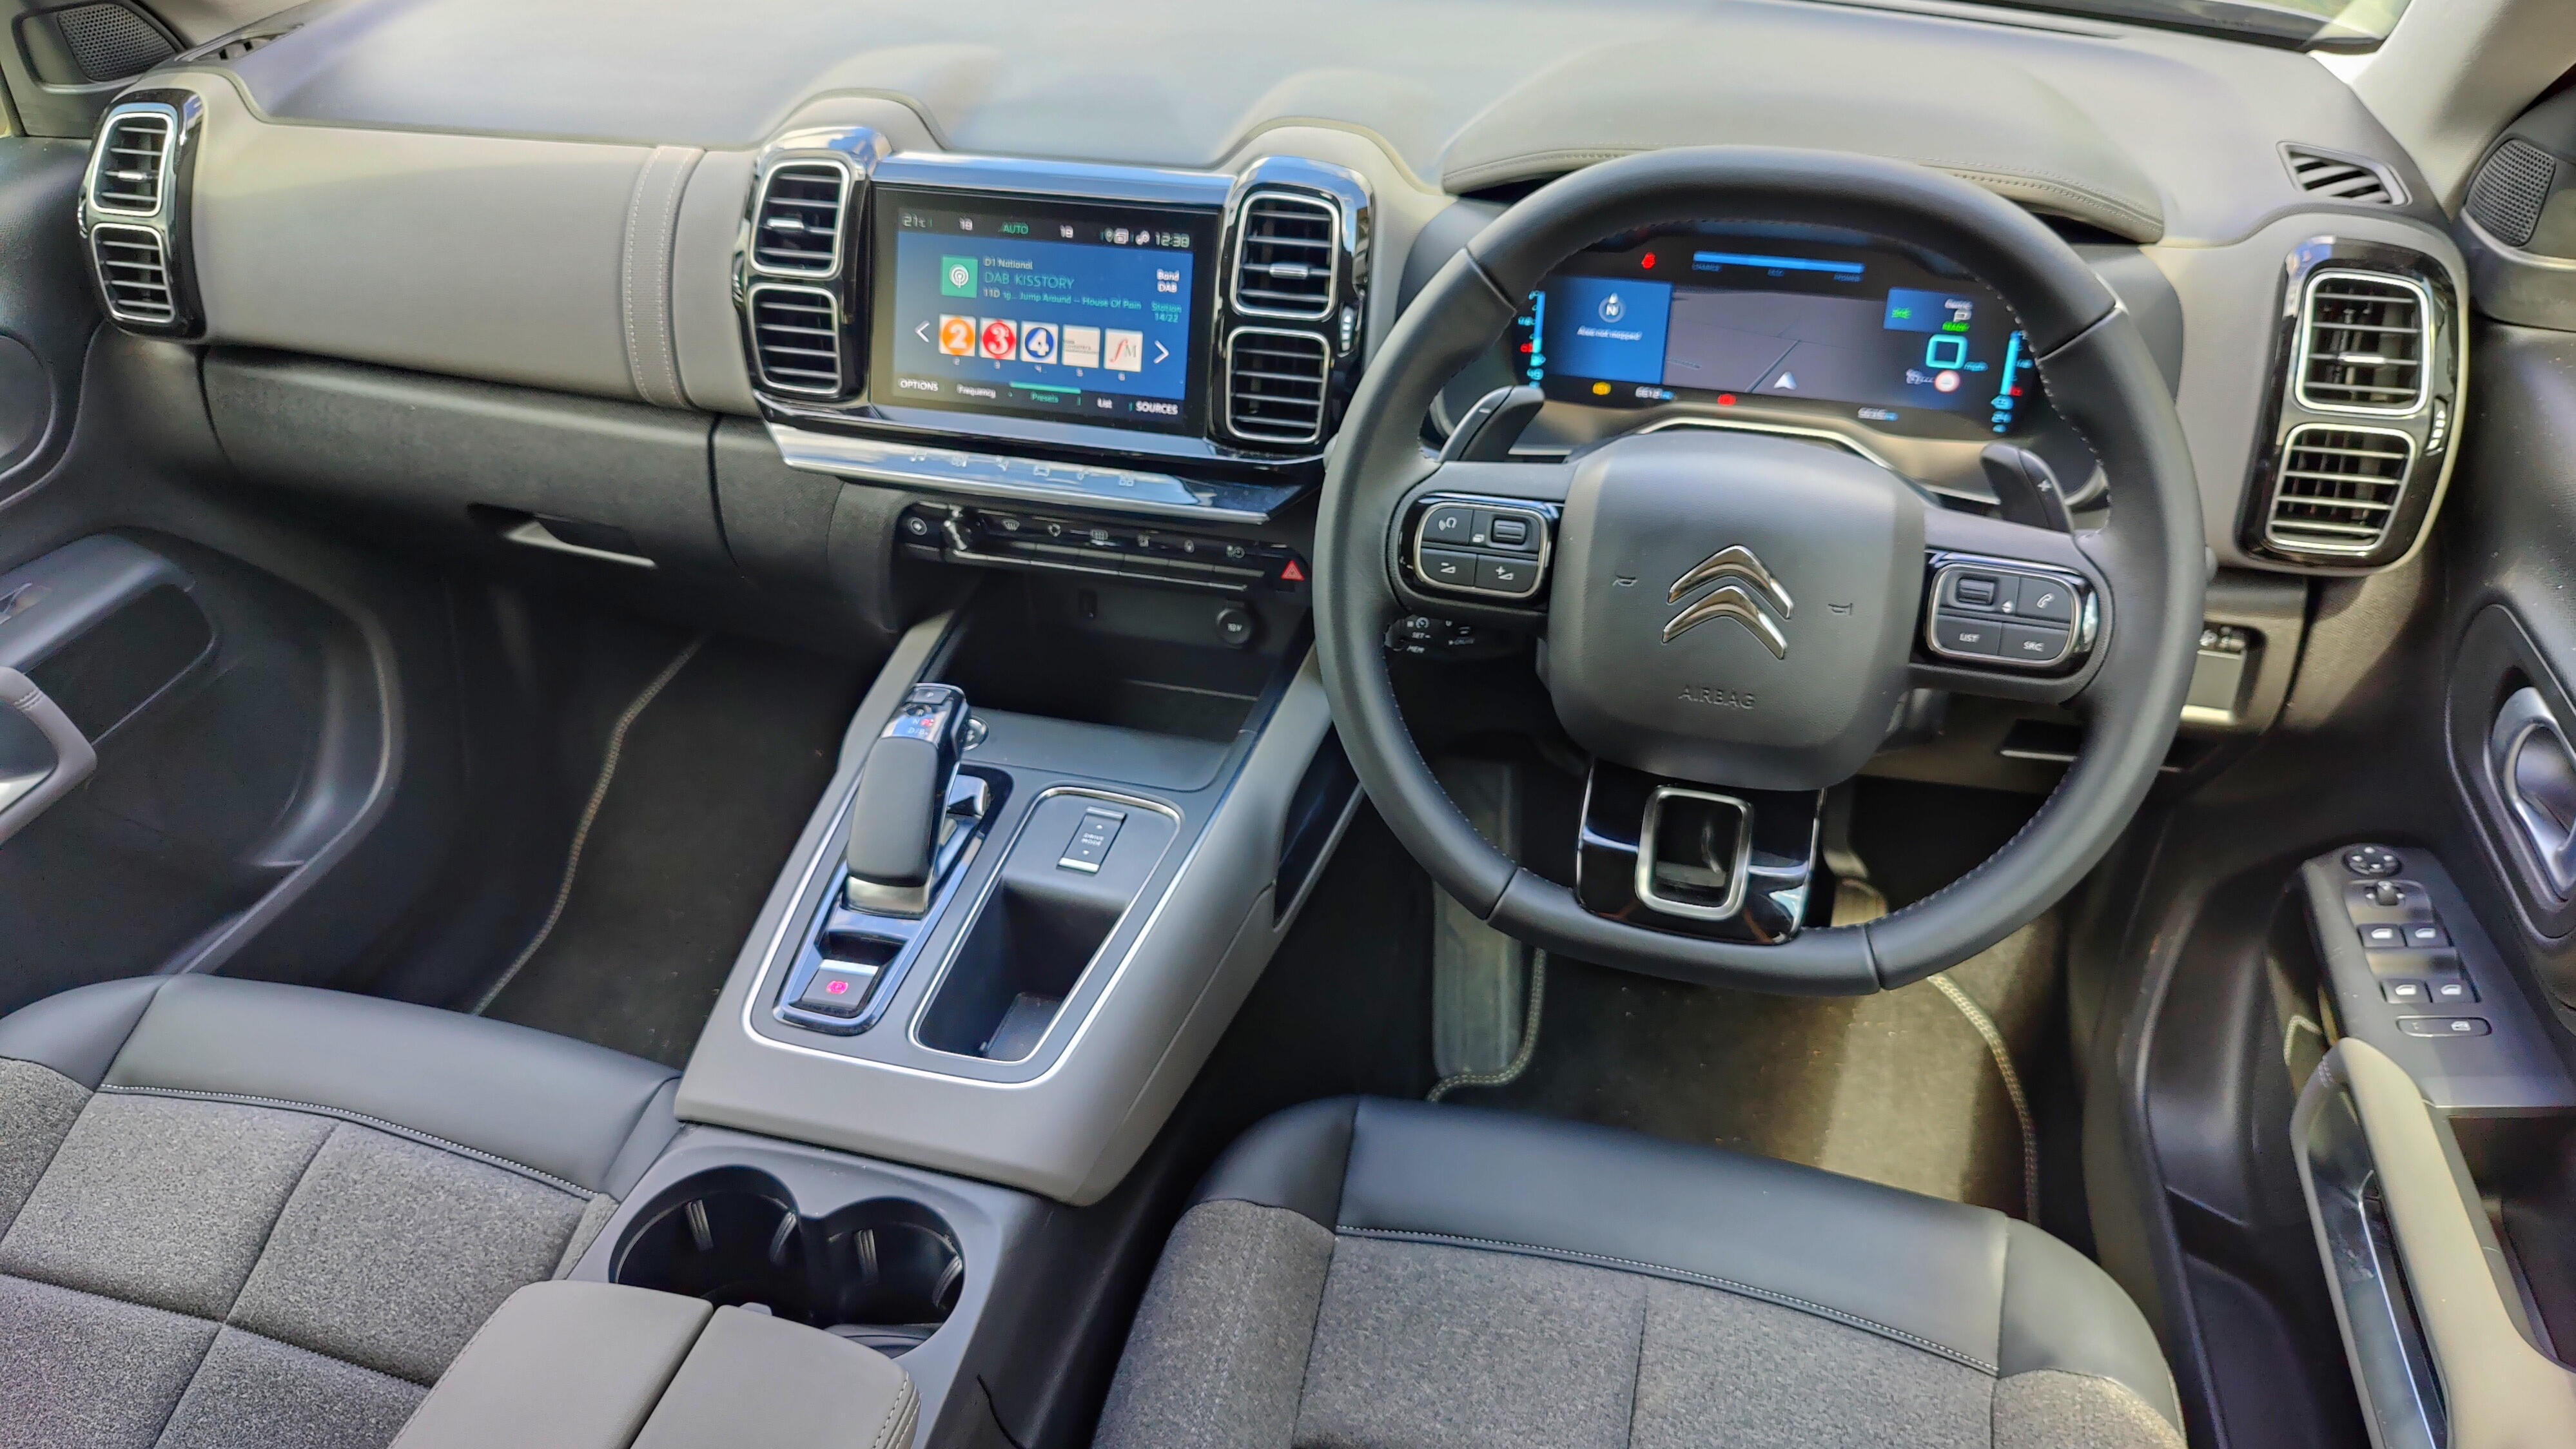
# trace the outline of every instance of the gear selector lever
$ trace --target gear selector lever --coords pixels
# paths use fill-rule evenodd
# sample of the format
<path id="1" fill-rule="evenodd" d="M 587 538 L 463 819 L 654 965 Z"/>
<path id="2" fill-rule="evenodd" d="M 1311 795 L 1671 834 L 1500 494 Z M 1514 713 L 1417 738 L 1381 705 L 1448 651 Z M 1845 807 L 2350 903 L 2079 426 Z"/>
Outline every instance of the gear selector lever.
<path id="1" fill-rule="evenodd" d="M 845 857 L 849 875 L 844 898 L 852 909 L 916 918 L 927 912 L 937 884 L 982 812 L 987 797 L 984 783 L 958 771 L 969 712 L 964 691 L 945 684 L 918 684 L 913 687 L 866 756 L 850 813 Z"/>

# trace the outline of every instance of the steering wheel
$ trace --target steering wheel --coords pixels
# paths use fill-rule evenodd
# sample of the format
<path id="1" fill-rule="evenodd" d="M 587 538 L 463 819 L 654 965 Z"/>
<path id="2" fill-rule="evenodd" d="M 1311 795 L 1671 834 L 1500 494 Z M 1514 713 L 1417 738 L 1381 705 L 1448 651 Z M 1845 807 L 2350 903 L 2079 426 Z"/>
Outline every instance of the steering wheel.
<path id="1" fill-rule="evenodd" d="M 1829 152 L 1715 146 L 1644 153 L 1593 165 L 1538 190 L 1501 215 L 1430 281 L 1399 321 L 1353 397 L 1325 483 L 1314 563 L 1318 651 L 1339 734 L 1377 810 L 1437 884 L 1505 934 L 1587 961 L 1679 979 L 1790 994 L 1856 994 L 1903 985 L 1972 956 L 2048 910 L 2105 854 L 2145 798 L 2173 737 L 2196 653 L 2207 568 L 2198 490 L 2171 395 L 2128 314 L 2070 246 L 2021 209 L 1967 182 L 1904 163 Z M 1712 428 L 1630 433 L 1553 463 L 1444 461 L 1423 448 L 1420 423 L 1440 388 L 1497 342 L 1549 270 L 1598 239 L 1641 226 L 1691 220 L 1788 222 L 1904 239 L 1942 255 L 1998 290 L 2016 315 L 2054 407 L 2090 444 L 2110 483 L 2105 526 L 2072 534 L 1942 508 L 1912 484 L 1863 457 L 1801 440 Z M 1594 757 L 1574 889 L 1529 872 L 1488 843 L 1445 794 L 1405 728 L 1392 686 L 1383 639 L 1400 614 L 1510 616 L 1443 590 L 1432 576 L 1457 557 L 1425 555 L 1423 532 L 1498 526 L 1536 574 L 1518 620 L 1544 632 L 1540 667 L 1561 724 Z M 2070 706 L 2086 721 L 2081 752 L 2032 820 L 1990 859 L 1939 893 L 1865 925 L 1799 930 L 1823 789 L 1853 776 L 1887 737 L 1909 691 L 1927 688 Z M 2012 615 L 2019 589 L 2040 614 Z"/>

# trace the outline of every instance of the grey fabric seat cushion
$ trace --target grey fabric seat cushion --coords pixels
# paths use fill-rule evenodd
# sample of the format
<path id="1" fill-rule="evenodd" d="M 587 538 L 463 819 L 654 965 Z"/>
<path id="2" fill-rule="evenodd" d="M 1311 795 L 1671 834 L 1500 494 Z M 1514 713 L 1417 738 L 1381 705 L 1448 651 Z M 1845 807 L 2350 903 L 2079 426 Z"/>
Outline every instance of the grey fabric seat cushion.
<path id="1" fill-rule="evenodd" d="M 1095 1442 L 1107 1449 L 1232 1445 L 1359 1446 L 2001 1446 L 2005 1449 L 2180 1449 L 2171 1384 L 2142 1315 L 2099 1269 L 2024 1224 L 1822 1173 L 1567 1124 L 1416 1104 L 1347 1099 L 1296 1109 L 1258 1128 L 1221 1161 L 1176 1231 L 1141 1309 Z"/>
<path id="2" fill-rule="evenodd" d="M 675 1129 L 670 1070 L 521 1028 L 400 1004 L 291 987 L 193 977 L 111 983 L 62 994 L 0 1021 L 0 1446 L 274 1446 L 278 1449 L 382 1449 L 486 1318 L 518 1287 L 567 1272 Z"/>

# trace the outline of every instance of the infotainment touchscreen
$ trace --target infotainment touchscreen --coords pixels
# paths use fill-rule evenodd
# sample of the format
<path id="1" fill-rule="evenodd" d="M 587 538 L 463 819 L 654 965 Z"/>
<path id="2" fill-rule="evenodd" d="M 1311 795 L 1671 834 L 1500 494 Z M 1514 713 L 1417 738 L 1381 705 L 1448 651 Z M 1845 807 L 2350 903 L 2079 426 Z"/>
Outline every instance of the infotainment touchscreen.
<path id="1" fill-rule="evenodd" d="M 1193 354 L 1207 327 L 1218 225 L 1215 213 L 1173 208 L 1068 202 L 1028 196 L 885 187 L 876 195 L 874 322 L 870 394 L 880 405 L 925 407 L 1191 434 L 1204 430 L 1204 361 Z"/>
<path id="2" fill-rule="evenodd" d="M 1891 431 L 1933 436 L 2001 435 L 2028 427 L 2038 379 L 2017 324 L 1995 292 L 1971 280 L 1941 275 L 1903 251 L 1682 233 L 1581 254 L 1531 295 L 1516 336 L 1518 369 L 1553 399 L 1637 407 L 1681 398 L 1724 405 L 1757 398 L 1766 404 L 1800 403 Z"/>

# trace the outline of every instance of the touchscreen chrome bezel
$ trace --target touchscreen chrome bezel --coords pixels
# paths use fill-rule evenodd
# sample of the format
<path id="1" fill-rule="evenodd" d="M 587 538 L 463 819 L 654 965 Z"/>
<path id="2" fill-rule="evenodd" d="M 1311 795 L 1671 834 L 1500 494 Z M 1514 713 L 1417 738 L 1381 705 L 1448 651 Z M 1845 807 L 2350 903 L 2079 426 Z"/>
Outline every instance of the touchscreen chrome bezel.
<path id="1" fill-rule="evenodd" d="M 1011 420 L 1110 430 L 1123 435 L 1201 438 L 1207 433 L 1217 347 L 1217 296 L 1225 213 L 1223 191 L 1202 186 L 1188 173 L 1145 173 L 1125 177 L 1122 185 L 1077 192 L 1075 186 L 1106 180 L 1081 173 L 1111 169 L 1074 167 L 1043 189 L 965 183 L 1037 179 L 1029 168 L 965 157 L 889 158 L 878 165 L 868 192 L 869 308 L 865 401 L 872 406 L 983 420 Z M 900 216 L 907 206 L 943 211 L 980 211 L 1083 226 L 1130 225 L 1142 219 L 1190 231 L 1191 270 L 1183 396 L 1178 418 L 1150 421 L 929 397 L 900 390 L 894 357 L 898 310 L 894 305 Z"/>

